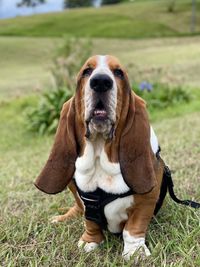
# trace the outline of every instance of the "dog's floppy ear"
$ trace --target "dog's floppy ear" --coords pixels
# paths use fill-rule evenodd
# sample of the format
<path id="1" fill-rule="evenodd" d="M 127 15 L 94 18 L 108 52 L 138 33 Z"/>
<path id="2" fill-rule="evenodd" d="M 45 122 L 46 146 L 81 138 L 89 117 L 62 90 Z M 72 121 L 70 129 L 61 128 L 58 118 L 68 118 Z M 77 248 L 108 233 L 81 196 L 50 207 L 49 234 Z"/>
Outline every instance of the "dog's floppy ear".
<path id="1" fill-rule="evenodd" d="M 151 191 L 156 184 L 156 180 L 153 165 L 153 156 L 150 143 L 150 127 L 148 117 L 146 110 L 145 103 L 141 98 L 131 92 L 130 95 L 129 107 L 125 126 L 122 132 L 121 136 L 119 154 L 119 158 L 121 170 L 123 177 L 125 181 L 132 190 L 136 193 L 143 194 Z"/>
<path id="2" fill-rule="evenodd" d="M 75 163 L 77 156 L 77 145 L 75 139 L 75 108 L 74 97 L 68 101 L 64 104 L 61 112 L 60 119 L 52 149 L 48 159 L 45 165 L 40 174 L 37 178 L 35 182 L 36 187 L 42 191 L 49 194 L 55 194 L 61 192 L 65 188 L 72 178 L 75 170 Z"/>

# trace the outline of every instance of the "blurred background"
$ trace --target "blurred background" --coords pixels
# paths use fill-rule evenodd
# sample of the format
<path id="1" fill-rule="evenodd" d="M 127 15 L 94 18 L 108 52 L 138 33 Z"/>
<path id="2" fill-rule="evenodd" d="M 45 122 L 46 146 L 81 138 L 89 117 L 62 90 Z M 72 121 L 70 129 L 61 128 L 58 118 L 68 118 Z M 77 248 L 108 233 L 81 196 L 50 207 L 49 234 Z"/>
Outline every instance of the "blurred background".
<path id="1" fill-rule="evenodd" d="M 71 97 L 75 89 L 76 75 L 84 61 L 93 54 L 111 54 L 117 56 L 127 69 L 131 85 L 134 91 L 146 100 L 150 118 L 159 138 L 162 149 L 162 155 L 174 171 L 179 196 L 198 199 L 200 195 L 199 181 L 200 135 L 200 0 L 59 0 L 0 0 L 0 200 L 2 208 L 0 212 L 0 266 L 49 266 L 55 255 L 57 266 L 62 266 L 68 258 L 67 266 L 76 266 L 76 248 L 72 237 L 68 234 L 65 238 L 67 249 L 64 245 L 63 250 L 58 252 L 59 238 L 63 238 L 63 229 L 59 228 L 55 242 L 44 247 L 42 243 L 51 240 L 54 229 L 50 224 L 46 225 L 50 214 L 55 214 L 60 206 L 66 205 L 64 196 L 45 196 L 33 188 L 33 182 L 47 158 L 57 125 L 62 104 Z M 172 223 L 166 230 L 170 243 L 166 250 L 159 253 L 154 262 L 158 266 L 199 266 L 200 254 L 197 239 L 200 235 L 198 216 L 194 213 L 178 210 L 171 202 L 166 204 L 171 212 L 160 218 L 160 226 L 164 225 L 166 219 Z M 92 264 L 98 267 L 99 256 L 103 262 L 101 266 L 116 266 L 108 264 L 122 262 L 117 252 L 112 252 L 106 259 L 101 255 L 92 255 Z M 149 239 L 150 244 L 165 247 L 167 241 L 162 239 L 165 230 L 153 225 L 151 231 L 158 230 L 157 235 Z M 185 240 L 187 235 L 181 225 L 192 219 L 193 234 Z M 81 225 L 76 222 L 67 228 L 72 232 Z M 87 260 L 83 255 L 83 260 L 78 266 L 83 266 Z M 186 257 L 192 243 L 191 257 Z M 41 232 L 41 224 L 45 225 L 45 232 Z M 181 245 L 180 239 L 185 241 L 184 246 Z M 186 231 L 191 232 L 188 223 Z"/>

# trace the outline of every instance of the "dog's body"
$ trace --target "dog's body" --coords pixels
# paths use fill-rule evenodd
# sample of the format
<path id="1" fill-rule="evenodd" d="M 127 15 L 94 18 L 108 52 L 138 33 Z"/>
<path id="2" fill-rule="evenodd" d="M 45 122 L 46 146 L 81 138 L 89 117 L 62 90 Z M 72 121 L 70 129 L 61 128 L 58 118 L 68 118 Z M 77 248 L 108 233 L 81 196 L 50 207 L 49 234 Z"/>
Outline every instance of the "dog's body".
<path id="1" fill-rule="evenodd" d="M 123 233 L 124 246 L 123 257 L 128 260 L 138 249 L 143 248 L 146 256 L 151 254 L 145 244 L 145 236 L 148 225 L 153 215 L 159 197 L 164 168 L 164 162 L 157 155 L 159 147 L 157 138 L 149 123 L 144 101 L 131 91 L 126 73 L 117 59 L 111 56 L 96 56 L 89 59 L 84 65 L 79 74 L 76 93 L 74 97 L 66 103 L 63 107 L 54 145 L 50 157 L 36 182 L 36 186 L 47 193 L 57 193 L 61 191 L 68 185 L 76 200 L 76 204 L 65 215 L 54 217 L 53 222 L 63 221 L 84 213 L 86 217 L 85 231 L 79 242 L 79 246 L 83 246 L 86 252 L 96 248 L 104 239 L 103 230 L 99 221 L 104 220 L 109 231 L 113 233 Z M 99 198 L 98 192 L 102 192 L 106 200 L 106 194 L 110 197 L 115 196 L 113 200 L 105 204 L 98 220 L 95 212 L 95 207 L 91 208 L 86 201 L 95 202 L 92 194 Z M 91 199 L 87 199 L 87 194 L 92 195 Z"/>

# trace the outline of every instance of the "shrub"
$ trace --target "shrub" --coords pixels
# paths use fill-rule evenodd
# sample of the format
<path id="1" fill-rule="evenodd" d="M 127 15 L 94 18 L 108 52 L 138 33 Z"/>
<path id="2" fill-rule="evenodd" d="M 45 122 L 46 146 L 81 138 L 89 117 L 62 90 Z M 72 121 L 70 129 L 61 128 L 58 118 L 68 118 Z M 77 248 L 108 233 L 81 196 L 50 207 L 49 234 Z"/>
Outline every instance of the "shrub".
<path id="1" fill-rule="evenodd" d="M 60 48 L 58 50 L 53 60 L 53 67 L 52 65 L 51 70 L 54 80 L 54 89 L 50 89 L 42 94 L 42 97 L 39 102 L 37 106 L 33 108 L 28 108 L 27 115 L 28 129 L 32 131 L 37 132 L 40 134 L 49 133 L 54 133 L 56 130 L 62 106 L 74 93 L 77 72 L 79 71 L 81 66 L 90 55 L 92 46 L 90 40 L 85 40 L 71 39 L 65 41 L 64 45 Z"/>
<path id="2" fill-rule="evenodd" d="M 51 90 L 53 91 L 43 93 L 43 95 L 37 107 L 35 108 L 30 109 L 27 113 L 28 123 L 28 129 L 32 131 L 37 132 L 40 134 L 44 134 L 45 132 L 50 133 L 55 133 L 57 127 L 61 109 L 64 102 L 68 100 L 72 95 L 72 93 L 67 90 L 65 89 L 67 88 L 59 88 L 56 90 Z"/>
<path id="3" fill-rule="evenodd" d="M 176 0 L 171 0 L 168 2 L 168 6 L 167 10 L 169 13 L 173 13 L 175 10 Z"/>
<path id="4" fill-rule="evenodd" d="M 73 92 L 76 84 L 76 76 L 78 72 L 87 58 L 91 55 L 92 43 L 89 39 L 79 39 L 74 38 L 70 39 L 66 39 L 59 49 L 58 50 L 53 59 L 53 64 L 51 68 L 51 72 L 54 79 L 55 84 L 54 85 L 55 88 L 61 88 L 65 87 L 72 92 Z"/>
<path id="5" fill-rule="evenodd" d="M 102 0 L 102 5 L 116 4 L 124 1 L 122 0 Z"/>
<path id="6" fill-rule="evenodd" d="M 65 0 L 64 3 L 64 8 L 72 8 L 85 7 L 92 6 L 93 2 L 93 0 Z"/>
<path id="7" fill-rule="evenodd" d="M 186 103 L 190 101 L 190 95 L 184 90 L 180 87 L 170 88 L 168 85 L 164 84 L 155 84 L 153 85 L 147 82 L 143 82 L 139 85 L 133 86 L 133 88 L 134 92 L 143 98 L 147 103 L 147 105 L 150 110 L 155 109 L 163 109 L 173 105 L 182 103 Z"/>

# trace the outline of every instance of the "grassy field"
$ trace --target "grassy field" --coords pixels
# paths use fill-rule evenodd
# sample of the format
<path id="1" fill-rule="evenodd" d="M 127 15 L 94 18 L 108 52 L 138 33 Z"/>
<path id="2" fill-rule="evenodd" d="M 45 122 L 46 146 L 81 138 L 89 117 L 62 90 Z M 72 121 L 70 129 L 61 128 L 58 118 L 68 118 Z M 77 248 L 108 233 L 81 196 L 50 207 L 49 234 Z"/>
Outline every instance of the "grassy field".
<path id="1" fill-rule="evenodd" d="M 167 0 L 151 0 L 145 1 L 137 0 L 132 3 L 104 7 L 99 9 L 87 8 L 43 15 L 37 15 L 29 17 L 18 17 L 13 19 L 3 20 L 0 21 L 0 35 L 19 36 L 47 36 L 60 37 L 64 35 L 70 36 L 87 37 L 131 38 L 175 36 L 190 35 L 191 7 L 191 0 L 185 0 L 177 1 L 176 7 L 174 13 L 167 12 L 169 1 Z M 198 11 L 197 13 L 197 21 L 196 34 L 200 32 L 200 17 Z M 197 0 L 197 11 L 200 9 L 200 2 Z"/>
<path id="2" fill-rule="evenodd" d="M 32 266 L 107 267 L 133 266 L 131 262 L 125 263 L 121 257 L 122 249 L 122 240 L 106 233 L 106 242 L 97 251 L 87 254 L 77 249 L 77 243 L 84 229 L 83 218 L 78 219 L 68 223 L 54 225 L 50 224 L 49 219 L 60 212 L 58 208 L 72 205 L 73 200 L 68 191 L 54 196 L 48 196 L 38 191 L 33 184 L 35 178 L 46 160 L 53 141 L 53 136 L 41 136 L 28 132 L 26 128 L 26 113 L 29 108 L 36 105 L 42 90 L 50 89 L 53 85 L 50 67 L 57 48 L 63 43 L 63 35 L 83 37 L 87 36 L 98 37 L 92 39 L 92 54 L 113 54 L 119 57 L 121 61 L 127 68 L 132 83 L 138 83 L 144 80 L 152 82 L 166 82 L 170 85 L 179 85 L 189 92 L 191 96 L 191 102 L 167 108 L 159 112 L 155 111 L 150 114 L 151 121 L 159 138 L 162 149 L 162 156 L 173 171 L 176 194 L 181 198 L 200 200 L 199 176 L 200 172 L 200 148 L 199 144 L 200 136 L 200 37 L 165 38 L 169 36 L 188 35 L 190 17 L 189 0 L 178 1 L 175 14 L 166 13 L 168 0 L 155 1 L 136 0 L 132 3 L 98 9 L 83 9 L 66 12 L 5 20 L 0 21 L 0 128 L 0 266 L 13 267 Z M 180 206 L 167 197 L 164 205 L 157 217 L 152 220 L 148 231 L 147 242 L 153 256 L 146 261 L 138 266 L 165 267 L 200 267 L 200 212 L 184 206 Z M 165 36 L 164 38 L 133 40 L 127 38 L 148 37 L 158 37 Z M 199 16 L 197 31 L 200 32 Z"/>
<path id="3" fill-rule="evenodd" d="M 162 38 L 143 40 L 129 40 L 107 39 L 94 39 L 92 53 L 95 54 L 112 54 L 118 56 L 123 64 L 127 67 L 128 72 L 132 82 L 140 82 L 143 80 L 148 80 L 151 82 L 167 82 L 171 84 L 177 84 L 187 88 L 194 87 L 199 87 L 200 81 L 200 76 L 197 70 L 200 69 L 200 37 L 188 37 L 186 38 Z M 52 63 L 52 59 L 58 46 L 62 45 L 63 39 L 56 38 L 10 37 L 0 37 L 0 71 L 1 75 L 0 84 L 0 100 L 7 100 L 13 97 L 18 97 L 22 95 L 40 91 L 49 87 L 54 83 L 50 74 L 50 67 Z"/>
<path id="4" fill-rule="evenodd" d="M 56 196 L 48 196 L 38 191 L 33 185 L 33 181 L 43 165 L 49 152 L 54 136 L 39 136 L 26 131 L 26 109 L 32 106 L 37 102 L 38 98 L 34 89 L 36 83 L 40 84 L 40 90 L 48 85 L 50 59 L 62 40 L 58 39 L 53 40 L 42 38 L 17 38 L 1 37 L 0 41 L 2 64 L 1 70 L 5 74 L 1 77 L 0 126 L 1 124 L 0 145 L 0 201 L 1 205 L 0 218 L 0 266 L 75 266 L 80 267 L 91 266 L 132 266 L 131 262 L 127 264 L 121 259 L 122 247 L 122 240 L 107 233 L 104 245 L 94 253 L 85 254 L 77 249 L 77 242 L 83 231 L 83 218 L 68 223 L 55 225 L 49 224 L 49 219 L 59 212 L 59 208 L 71 205 L 73 201 L 68 191 Z M 162 147 L 162 156 L 174 171 L 175 190 L 181 198 L 191 198 L 199 201 L 200 189 L 197 185 L 200 171 L 199 160 L 200 150 L 199 146 L 200 130 L 199 122 L 200 110 L 200 90 L 192 86 L 196 76 L 195 84 L 198 85 L 199 78 L 196 72 L 187 76 L 191 65 L 194 69 L 199 63 L 197 55 L 199 50 L 199 38 L 194 38 L 174 39 L 162 39 L 143 41 L 94 40 L 93 52 L 109 53 L 113 51 L 125 62 L 132 78 L 142 79 L 140 72 L 144 75 L 149 75 L 152 79 L 158 74 L 146 72 L 146 68 L 168 68 L 175 77 L 186 77 L 182 82 L 194 98 L 189 104 L 178 106 L 150 114 Z M 167 198 L 163 208 L 156 218 L 152 220 L 147 237 L 148 245 L 152 252 L 152 258 L 139 266 L 161 266 L 198 267 L 200 263 L 200 251 L 199 247 L 200 227 L 199 212 L 188 208 L 179 206 Z M 177 74 L 174 73 L 175 66 L 179 66 Z M 186 47 L 192 46 L 195 51 Z M 20 80 L 17 78 L 21 72 Z M 172 84 L 177 81 L 171 81 Z M 183 75 L 183 67 L 185 71 Z M 165 70 L 163 74 L 165 78 Z"/>
<path id="5" fill-rule="evenodd" d="M 49 70 L 51 59 L 55 50 L 56 45 L 54 41 L 49 38 L 28 38 L 6 37 L 8 38 L 0 37 L 0 56 L 1 60 L 0 65 L 0 71 L 1 75 L 0 84 L 0 100 L 4 99 L 7 100 L 11 97 L 18 97 L 22 95 L 27 93 L 39 91 L 48 85 L 51 78 Z"/>
<path id="6" fill-rule="evenodd" d="M 94 267 L 99 266 L 132 266 L 131 263 L 125 264 L 121 257 L 123 241 L 107 233 L 105 244 L 95 252 L 89 254 L 85 254 L 77 249 L 77 242 L 83 231 L 83 218 L 67 223 L 53 225 L 48 222 L 52 215 L 58 214 L 58 209 L 72 204 L 72 197 L 67 191 L 55 196 L 48 196 L 40 192 L 33 186 L 33 182 L 45 161 L 49 152 L 53 138 L 52 136 L 40 136 L 28 133 L 25 128 L 24 109 L 33 104 L 34 98 L 27 97 L 11 101 L 7 103 L 1 103 L 0 108 L 1 133 L 0 138 L 0 201 L 1 205 L 0 216 L 0 266 L 75 266 L 80 267 L 89 266 Z M 148 246 L 152 252 L 152 258 L 139 266 L 163 266 L 196 267 L 200 266 L 200 227 L 199 212 L 174 203 L 171 199 L 167 198 L 166 202 L 158 216 L 152 220 L 147 237 Z M 200 200 L 199 176 L 200 170 L 199 160 L 200 152 L 199 142 L 200 134 L 199 111 L 176 118 L 164 119 L 153 123 L 162 147 L 162 156 L 174 171 L 175 190 L 179 197 Z"/>

